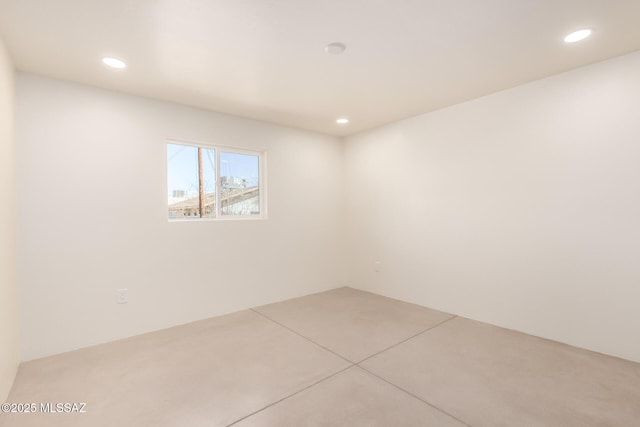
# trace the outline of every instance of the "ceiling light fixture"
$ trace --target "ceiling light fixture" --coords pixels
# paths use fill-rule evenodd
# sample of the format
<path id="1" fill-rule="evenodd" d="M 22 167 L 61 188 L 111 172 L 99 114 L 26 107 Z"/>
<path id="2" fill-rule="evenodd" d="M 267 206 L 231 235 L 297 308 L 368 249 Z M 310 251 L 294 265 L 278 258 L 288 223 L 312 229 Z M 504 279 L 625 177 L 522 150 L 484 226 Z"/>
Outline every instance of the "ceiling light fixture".
<path id="1" fill-rule="evenodd" d="M 591 35 L 593 30 L 589 29 L 583 29 L 571 33 L 567 35 L 564 39 L 564 42 L 569 43 L 574 43 L 585 39 Z"/>
<path id="2" fill-rule="evenodd" d="M 336 120 L 336 123 L 339 124 L 347 124 L 349 121 L 349 119 L 345 118 L 340 118 Z"/>
<path id="3" fill-rule="evenodd" d="M 126 67 L 126 63 L 123 61 L 119 59 L 111 57 L 102 57 L 102 62 L 106 65 L 110 67 L 118 69 L 122 69 Z"/>
<path id="4" fill-rule="evenodd" d="M 325 52 L 331 54 L 338 55 L 342 53 L 343 53 L 346 48 L 346 45 L 342 43 L 338 42 L 328 44 L 325 48 Z"/>

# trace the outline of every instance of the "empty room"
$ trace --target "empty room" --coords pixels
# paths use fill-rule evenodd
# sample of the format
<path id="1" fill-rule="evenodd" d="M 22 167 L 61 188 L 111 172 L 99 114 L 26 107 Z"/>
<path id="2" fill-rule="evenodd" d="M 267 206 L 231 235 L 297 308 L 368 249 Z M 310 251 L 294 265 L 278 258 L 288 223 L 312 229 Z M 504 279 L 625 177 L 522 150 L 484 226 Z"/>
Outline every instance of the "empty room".
<path id="1" fill-rule="evenodd" d="M 640 1 L 634 0 L 90 0 L 0 0 L 0 426 L 294 426 L 623 426 L 640 426 Z"/>

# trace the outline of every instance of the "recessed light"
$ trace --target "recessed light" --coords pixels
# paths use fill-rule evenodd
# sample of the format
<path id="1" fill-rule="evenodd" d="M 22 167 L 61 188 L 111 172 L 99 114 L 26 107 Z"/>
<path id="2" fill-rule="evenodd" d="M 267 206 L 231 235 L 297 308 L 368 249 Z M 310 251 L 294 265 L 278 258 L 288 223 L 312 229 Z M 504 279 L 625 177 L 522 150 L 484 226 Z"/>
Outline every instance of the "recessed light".
<path id="1" fill-rule="evenodd" d="M 345 118 L 340 118 L 336 120 L 336 123 L 339 124 L 347 124 L 349 121 L 349 119 Z"/>
<path id="2" fill-rule="evenodd" d="M 104 57 L 102 60 L 103 63 L 108 66 L 113 68 L 122 69 L 126 67 L 126 63 L 123 61 L 119 59 L 111 57 Z"/>
<path id="3" fill-rule="evenodd" d="M 571 33 L 567 35 L 563 40 L 567 43 L 574 43 L 585 39 L 591 35 L 593 30 L 589 29 L 583 29 Z"/>
<path id="4" fill-rule="evenodd" d="M 326 53 L 337 55 L 343 53 L 346 48 L 346 45 L 342 43 L 336 42 L 327 45 L 325 48 Z"/>

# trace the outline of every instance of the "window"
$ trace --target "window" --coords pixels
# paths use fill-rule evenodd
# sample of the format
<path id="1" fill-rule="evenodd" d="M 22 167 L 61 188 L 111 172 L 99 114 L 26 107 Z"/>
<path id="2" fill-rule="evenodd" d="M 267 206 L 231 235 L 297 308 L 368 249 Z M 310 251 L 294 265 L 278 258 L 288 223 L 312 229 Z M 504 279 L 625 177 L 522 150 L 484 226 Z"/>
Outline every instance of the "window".
<path id="1" fill-rule="evenodd" d="M 217 147 L 190 145 L 171 142 L 167 144 L 168 219 L 233 218 L 263 218 L 264 207 L 262 185 L 263 162 L 261 153 L 242 150 Z"/>

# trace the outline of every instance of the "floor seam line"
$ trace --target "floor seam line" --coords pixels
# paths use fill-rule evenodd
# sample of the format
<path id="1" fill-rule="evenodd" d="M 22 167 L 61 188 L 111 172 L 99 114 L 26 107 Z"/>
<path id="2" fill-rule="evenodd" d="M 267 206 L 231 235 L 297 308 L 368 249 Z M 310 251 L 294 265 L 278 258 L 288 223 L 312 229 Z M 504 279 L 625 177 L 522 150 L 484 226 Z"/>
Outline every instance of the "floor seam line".
<path id="1" fill-rule="evenodd" d="M 381 376 L 360 365 L 355 365 L 372 375 L 388 384 L 405 393 L 415 398 L 431 407 L 444 414 L 469 427 L 472 425 L 468 423 L 444 410 L 422 398 L 399 386 L 395 384 Z"/>
<path id="2" fill-rule="evenodd" d="M 261 316 L 282 327 L 302 338 L 323 349 L 344 360 L 352 365 L 356 365 L 357 363 L 346 358 L 332 350 L 316 342 L 296 331 L 279 322 L 260 312 L 252 308 L 249 310 L 253 311 Z"/>
<path id="3" fill-rule="evenodd" d="M 305 391 L 344 372 L 349 369 L 356 367 L 356 364 L 352 364 L 344 368 L 317 381 L 307 386 L 268 405 L 245 416 L 227 425 L 226 427 L 230 427 L 269 408 L 273 406 Z"/>
<path id="4" fill-rule="evenodd" d="M 450 321 L 458 317 L 457 315 L 453 315 L 453 316 L 438 323 L 429 327 L 428 328 L 417 333 L 384 349 L 377 352 L 357 362 L 356 361 L 356 365 L 361 366 L 359 364 L 364 362 L 374 357 L 406 342 L 421 335 L 434 329 L 441 325 Z"/>

